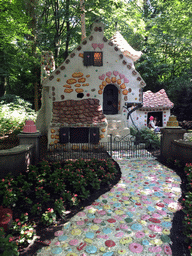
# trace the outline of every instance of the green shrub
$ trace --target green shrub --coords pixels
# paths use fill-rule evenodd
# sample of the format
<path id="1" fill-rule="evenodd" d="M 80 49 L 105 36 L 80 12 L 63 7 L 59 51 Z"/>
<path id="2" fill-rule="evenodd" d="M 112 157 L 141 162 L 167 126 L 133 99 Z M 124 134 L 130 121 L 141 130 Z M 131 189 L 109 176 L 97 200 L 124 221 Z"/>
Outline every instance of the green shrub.
<path id="1" fill-rule="evenodd" d="M 13 133 L 18 134 L 22 129 L 25 122 L 25 120 L 29 119 L 36 120 L 36 115 L 35 111 L 31 108 L 32 104 L 22 99 L 19 96 L 8 94 L 0 98 L 0 136 L 6 136 L 4 135 Z"/>
<path id="2" fill-rule="evenodd" d="M 147 149 L 159 149 L 161 144 L 160 141 L 160 134 L 155 133 L 154 131 L 148 128 L 143 128 L 139 130 L 136 129 L 131 127 L 130 130 L 131 135 L 135 136 L 141 143 L 145 143 Z"/>
<path id="3" fill-rule="evenodd" d="M 3 228 L 1 226 L 0 228 L 0 255 L 5 256 L 17 256 L 19 255 L 18 248 L 15 242 L 13 242 L 13 238 L 10 234 L 6 236 L 6 235 Z"/>

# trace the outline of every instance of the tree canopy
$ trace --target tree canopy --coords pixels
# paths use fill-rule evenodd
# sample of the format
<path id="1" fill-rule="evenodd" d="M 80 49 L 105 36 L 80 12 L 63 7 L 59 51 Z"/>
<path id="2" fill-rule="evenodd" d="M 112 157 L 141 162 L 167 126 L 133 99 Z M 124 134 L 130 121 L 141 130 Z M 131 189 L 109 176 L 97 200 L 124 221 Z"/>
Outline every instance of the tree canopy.
<path id="1" fill-rule="evenodd" d="M 184 94 L 186 104 L 190 99 L 189 97 L 190 93 L 184 93 L 184 91 L 191 90 L 192 50 L 191 44 L 192 40 L 192 26 L 191 28 L 192 7 L 189 0 L 85 0 L 84 4 L 86 29 L 87 35 L 90 33 L 91 26 L 94 21 L 99 18 L 105 25 L 105 34 L 109 38 L 118 30 L 133 48 L 137 50 L 141 50 L 143 54 L 139 61 L 136 63 L 136 67 L 147 84 L 144 90 L 151 90 L 155 92 L 164 87 L 173 103 L 177 102 L 177 94 Z M 0 75 L 0 97 L 5 93 L 16 94 L 33 102 L 35 97 L 36 99 L 34 106 L 38 110 L 38 103 L 37 99 L 40 99 L 40 61 L 41 53 L 48 50 L 53 52 L 57 66 L 63 62 L 74 48 L 81 42 L 81 14 L 80 1 L 74 0 L 0 0 L 0 7 L 1 14 L 0 19 L 0 54 L 1 58 Z M 174 114 L 179 115 L 179 111 L 176 105 Z M 181 91 L 181 87 L 186 89 Z"/>

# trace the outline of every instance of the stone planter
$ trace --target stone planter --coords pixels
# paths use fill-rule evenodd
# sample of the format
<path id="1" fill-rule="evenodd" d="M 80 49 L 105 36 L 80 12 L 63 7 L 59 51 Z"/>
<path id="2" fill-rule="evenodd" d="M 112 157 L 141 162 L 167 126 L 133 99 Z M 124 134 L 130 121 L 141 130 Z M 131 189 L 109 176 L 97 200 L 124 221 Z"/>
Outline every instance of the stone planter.
<path id="1" fill-rule="evenodd" d="M 185 162 L 192 163 L 192 142 L 188 142 L 183 140 L 174 140 L 171 145 L 172 150 L 171 154 L 173 159 L 178 159 Z"/>
<path id="2" fill-rule="evenodd" d="M 33 155 L 33 151 L 34 145 L 30 144 L 26 144 L 28 145 L 20 145 L 10 149 L 4 150 L 0 150 L 0 179 L 4 178 L 8 173 L 10 173 L 14 176 L 18 175 L 21 172 L 27 171 L 29 165 L 34 163 Z"/>

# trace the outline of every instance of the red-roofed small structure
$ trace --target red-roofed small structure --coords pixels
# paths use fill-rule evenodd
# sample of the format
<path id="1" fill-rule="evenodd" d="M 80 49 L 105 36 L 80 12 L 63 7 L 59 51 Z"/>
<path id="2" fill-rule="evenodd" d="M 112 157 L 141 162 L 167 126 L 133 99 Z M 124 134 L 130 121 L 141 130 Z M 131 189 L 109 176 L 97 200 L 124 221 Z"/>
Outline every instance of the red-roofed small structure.
<path id="1" fill-rule="evenodd" d="M 147 127 L 148 125 L 150 116 L 156 117 L 157 119 L 157 125 L 160 127 L 164 127 L 169 119 L 170 114 L 170 110 L 172 109 L 174 105 L 170 100 L 167 95 L 165 90 L 161 88 L 161 90 L 155 93 L 149 90 L 143 93 L 143 104 L 142 108 L 138 109 L 137 111 L 133 112 L 132 116 L 133 120 L 138 128 L 142 128 L 143 126 Z M 128 120 L 128 125 L 132 127 L 132 123 L 131 120 Z"/>

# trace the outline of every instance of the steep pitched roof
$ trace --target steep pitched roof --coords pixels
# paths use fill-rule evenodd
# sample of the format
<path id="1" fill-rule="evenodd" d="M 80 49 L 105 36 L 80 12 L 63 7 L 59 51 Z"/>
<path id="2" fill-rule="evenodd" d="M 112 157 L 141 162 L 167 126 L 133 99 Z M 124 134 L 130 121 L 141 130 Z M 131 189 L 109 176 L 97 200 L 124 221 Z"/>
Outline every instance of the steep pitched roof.
<path id="1" fill-rule="evenodd" d="M 114 35 L 111 40 L 114 44 L 118 46 L 118 47 L 122 52 L 124 56 L 129 57 L 134 61 L 136 61 L 141 57 L 142 53 L 141 51 L 137 51 L 133 49 L 123 37 L 120 33 L 120 32 L 117 31 Z"/>
<path id="2" fill-rule="evenodd" d="M 164 89 L 161 89 L 161 90 L 155 93 L 154 93 L 149 90 L 143 93 L 143 108 L 142 106 L 141 110 L 154 109 L 169 109 L 173 108 L 174 104 L 170 101 Z"/>

